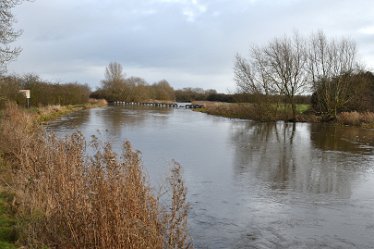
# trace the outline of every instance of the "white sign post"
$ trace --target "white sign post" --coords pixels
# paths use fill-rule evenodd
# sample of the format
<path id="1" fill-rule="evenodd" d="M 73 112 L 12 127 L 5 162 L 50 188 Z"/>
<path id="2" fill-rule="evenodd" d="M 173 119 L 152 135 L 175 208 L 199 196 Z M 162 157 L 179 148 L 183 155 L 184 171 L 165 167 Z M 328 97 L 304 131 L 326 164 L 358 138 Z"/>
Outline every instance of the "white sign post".
<path id="1" fill-rule="evenodd" d="M 20 90 L 19 92 L 24 94 L 27 100 L 27 108 L 31 107 L 30 106 L 30 96 L 31 98 L 30 90 Z"/>

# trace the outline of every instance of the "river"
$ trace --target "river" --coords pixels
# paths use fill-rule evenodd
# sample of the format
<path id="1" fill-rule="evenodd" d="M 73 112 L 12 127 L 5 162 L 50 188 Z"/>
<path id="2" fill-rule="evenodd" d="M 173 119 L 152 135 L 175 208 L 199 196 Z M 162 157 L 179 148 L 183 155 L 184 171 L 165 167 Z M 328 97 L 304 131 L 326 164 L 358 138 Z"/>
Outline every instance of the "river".
<path id="1" fill-rule="evenodd" d="M 172 165 L 171 161 L 175 160 L 183 166 L 184 176 L 188 190 L 188 200 L 191 206 L 189 225 L 195 247 L 215 249 L 226 248 L 374 248 L 374 130 L 318 124 L 296 123 L 261 123 L 252 121 L 222 118 L 182 109 L 131 109 L 116 106 L 80 111 L 64 117 L 49 124 L 48 129 L 55 132 L 60 136 L 65 136 L 79 129 L 87 138 L 94 135 L 105 141 L 110 141 L 118 152 L 123 142 L 128 139 L 136 149 L 141 151 L 145 169 L 153 186 L 157 187 L 163 183 Z"/>

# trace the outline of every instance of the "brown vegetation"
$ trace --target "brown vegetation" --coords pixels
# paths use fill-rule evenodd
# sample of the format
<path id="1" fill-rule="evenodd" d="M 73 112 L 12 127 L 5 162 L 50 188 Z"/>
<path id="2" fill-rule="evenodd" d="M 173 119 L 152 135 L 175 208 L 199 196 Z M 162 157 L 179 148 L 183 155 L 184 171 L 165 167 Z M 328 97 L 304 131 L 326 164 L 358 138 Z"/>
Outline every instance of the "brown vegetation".
<path id="1" fill-rule="evenodd" d="M 287 121 L 292 119 L 293 115 L 291 110 L 285 104 L 279 105 L 264 102 L 246 103 L 223 103 L 217 102 L 199 101 L 195 101 L 192 103 L 204 106 L 202 108 L 197 110 L 208 114 L 225 117 L 232 118 L 249 119 L 259 121 L 274 121 L 283 120 Z M 320 122 L 321 118 L 311 113 L 301 113 L 308 110 L 307 105 L 298 105 L 297 108 L 296 122 Z"/>
<path id="2" fill-rule="evenodd" d="M 38 76 L 29 74 L 21 77 L 12 76 L 0 77 L 0 108 L 4 106 L 7 101 L 14 101 L 22 106 L 26 106 L 26 97 L 18 91 L 22 89 L 27 89 L 31 91 L 30 105 L 36 107 L 50 105 L 71 105 L 84 104 L 88 102 L 90 93 L 90 89 L 87 85 L 83 85 L 76 83 L 67 83 L 63 84 L 57 83 L 52 83 L 41 80 Z"/>
<path id="3" fill-rule="evenodd" d="M 133 102 L 143 102 L 150 99 L 153 99 L 165 101 L 175 101 L 175 95 L 174 90 L 166 80 L 162 80 L 156 83 L 149 85 L 144 79 L 137 77 L 132 77 L 126 78 L 122 65 L 115 62 L 111 62 L 106 68 L 105 74 L 105 78 L 102 82 L 102 87 L 97 90 L 90 95 L 93 98 L 100 98 L 105 99 L 110 102 L 114 101 Z"/>
<path id="4" fill-rule="evenodd" d="M 366 112 L 362 113 L 356 112 L 342 112 L 337 115 L 337 122 L 341 124 L 348 125 L 363 126 L 370 125 L 374 125 L 374 113 L 372 112 Z"/>
<path id="5" fill-rule="evenodd" d="M 124 144 L 122 157 L 118 158 L 109 144 L 102 146 L 96 140 L 92 141 L 90 149 L 95 152 L 93 157 L 87 158 L 84 153 L 87 149 L 85 140 L 80 133 L 76 133 L 65 139 L 60 139 L 40 129 L 31 115 L 19 110 L 17 106 L 11 104 L 4 112 L 0 128 L 0 150 L 11 166 L 12 174 L 11 190 L 16 194 L 13 207 L 17 212 L 20 222 L 20 242 L 31 248 L 39 248 L 45 246 L 49 248 L 155 248 L 193 248 L 187 229 L 187 217 L 186 190 L 181 177 L 181 167 L 176 164 L 169 179 L 169 206 L 161 201 L 161 197 L 154 194 L 142 170 L 140 155 L 133 150 L 129 142 Z M 167 197 L 162 196 L 163 201 Z"/>

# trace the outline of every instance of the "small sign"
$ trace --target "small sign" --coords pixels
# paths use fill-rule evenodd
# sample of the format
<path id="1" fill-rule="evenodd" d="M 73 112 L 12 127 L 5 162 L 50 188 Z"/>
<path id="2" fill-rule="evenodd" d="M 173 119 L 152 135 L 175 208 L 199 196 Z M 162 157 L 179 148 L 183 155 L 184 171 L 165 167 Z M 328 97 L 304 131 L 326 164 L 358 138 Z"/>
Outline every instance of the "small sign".
<path id="1" fill-rule="evenodd" d="M 20 90 L 19 92 L 24 94 L 27 99 L 30 99 L 30 90 Z"/>

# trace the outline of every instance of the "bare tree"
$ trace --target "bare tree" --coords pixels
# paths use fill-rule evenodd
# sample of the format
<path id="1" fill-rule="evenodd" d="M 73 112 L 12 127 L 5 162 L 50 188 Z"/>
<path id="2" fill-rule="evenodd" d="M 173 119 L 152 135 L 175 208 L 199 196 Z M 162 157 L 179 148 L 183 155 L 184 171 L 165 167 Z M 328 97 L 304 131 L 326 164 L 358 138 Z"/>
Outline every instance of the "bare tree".
<path id="1" fill-rule="evenodd" d="M 123 72 L 123 68 L 122 65 L 116 62 L 112 62 L 106 67 L 105 76 L 105 80 L 109 82 L 118 81 L 124 80 L 125 76 Z"/>
<path id="2" fill-rule="evenodd" d="M 19 31 L 14 29 L 13 26 L 14 21 L 14 17 L 11 11 L 13 7 L 20 3 L 24 0 L 0 0 L 0 75 L 6 71 L 6 64 L 17 56 L 21 52 L 20 48 L 8 46 L 22 33 Z"/>
<path id="3" fill-rule="evenodd" d="M 313 89 L 317 97 L 322 110 L 328 116 L 336 117 L 337 111 L 351 100 L 353 94 L 348 94 L 352 89 L 352 85 L 348 79 L 350 75 L 358 69 L 356 45 L 352 40 L 345 38 L 328 40 L 323 32 L 319 32 L 312 35 L 309 42 L 308 61 L 308 72 L 313 85 Z"/>
<path id="4" fill-rule="evenodd" d="M 122 65 L 116 62 L 112 62 L 106 67 L 105 74 L 105 78 L 102 82 L 102 88 L 108 98 L 109 101 L 126 101 L 126 94 L 128 89 L 127 88 L 125 80 L 125 74 L 123 73 L 123 69 Z"/>
<path id="5" fill-rule="evenodd" d="M 250 57 L 248 61 L 240 56 L 236 56 L 235 73 L 235 78 L 238 86 L 242 91 L 254 94 L 271 95 L 278 94 L 286 97 L 287 102 L 291 105 L 293 119 L 295 120 L 297 114 L 296 109 L 295 96 L 302 93 L 308 85 L 307 74 L 305 69 L 307 58 L 306 48 L 304 40 L 296 33 L 292 38 L 285 37 L 280 39 L 275 39 L 263 47 L 253 47 L 250 52 Z"/>
<path id="6" fill-rule="evenodd" d="M 237 54 L 234 70 L 235 80 L 241 92 L 249 93 L 254 94 L 260 94 L 269 95 L 275 89 L 271 89 L 270 80 L 267 74 L 266 69 L 266 64 L 264 60 L 263 54 L 261 49 L 256 47 L 252 47 L 250 51 L 250 61 Z"/>
<path id="7" fill-rule="evenodd" d="M 283 39 L 276 39 L 267 46 L 264 50 L 265 60 L 268 61 L 267 74 L 270 79 L 270 82 L 275 85 L 276 88 L 280 94 L 286 96 L 287 102 L 291 105 L 293 120 L 296 120 L 296 109 L 295 96 L 304 92 L 308 84 L 307 76 L 305 68 L 306 64 L 306 50 L 305 43 L 299 35 L 295 34 L 293 38 L 284 37 Z"/>

